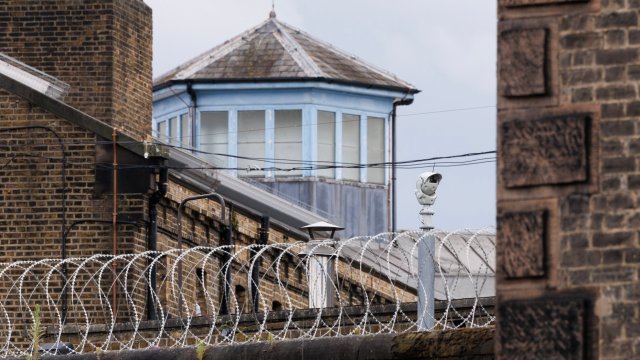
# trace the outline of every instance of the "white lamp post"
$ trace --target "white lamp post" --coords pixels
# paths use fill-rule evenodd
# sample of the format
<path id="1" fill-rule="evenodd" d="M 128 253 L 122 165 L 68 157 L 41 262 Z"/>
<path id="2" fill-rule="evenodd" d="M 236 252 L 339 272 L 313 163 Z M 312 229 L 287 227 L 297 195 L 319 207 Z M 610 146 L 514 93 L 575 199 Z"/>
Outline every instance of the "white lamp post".
<path id="1" fill-rule="evenodd" d="M 435 309 L 434 305 L 435 295 L 435 268 L 434 264 L 435 244 L 435 234 L 427 234 L 418 245 L 418 307 L 417 326 L 418 330 L 428 330 L 433 328 L 435 323 Z M 436 190 L 442 178 L 442 174 L 431 172 L 426 172 L 421 174 L 416 184 L 417 189 L 415 193 L 418 201 L 422 206 L 420 212 L 422 224 L 421 229 L 425 232 L 433 231 L 433 213 L 432 207 L 437 197 Z"/>
<path id="2" fill-rule="evenodd" d="M 325 222 L 319 222 L 302 227 L 303 230 L 308 230 L 311 239 L 300 254 L 302 256 L 308 256 L 308 266 L 309 308 L 326 308 L 335 306 L 335 288 L 334 281 L 336 281 L 335 270 L 335 260 L 334 256 L 335 250 L 332 241 L 337 230 L 343 230 L 344 228 Z M 319 234 L 322 232 L 330 232 L 329 238 L 324 238 Z"/>

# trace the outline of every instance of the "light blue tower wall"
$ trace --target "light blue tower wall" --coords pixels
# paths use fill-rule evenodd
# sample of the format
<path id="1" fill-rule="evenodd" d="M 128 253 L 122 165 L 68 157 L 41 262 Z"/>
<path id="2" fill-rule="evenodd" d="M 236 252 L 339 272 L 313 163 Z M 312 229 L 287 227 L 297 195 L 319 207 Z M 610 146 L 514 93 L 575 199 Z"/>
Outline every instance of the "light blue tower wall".
<path id="1" fill-rule="evenodd" d="M 385 169 L 384 182 L 371 182 L 367 167 L 360 168 L 357 179 L 350 180 L 344 179 L 345 169 L 337 168 L 332 177 L 320 177 L 315 169 L 306 169 L 293 176 L 271 171 L 253 173 L 235 169 L 242 160 L 235 157 L 238 153 L 238 112 L 250 110 L 264 110 L 264 158 L 274 158 L 275 112 L 281 110 L 301 110 L 302 141 L 301 156 L 304 165 L 314 165 L 318 159 L 318 111 L 327 111 L 335 114 L 335 147 L 334 162 L 343 162 L 343 119 L 346 113 L 359 117 L 359 163 L 366 164 L 369 141 L 367 127 L 369 117 L 384 119 L 384 161 L 389 162 L 389 140 L 390 117 L 395 99 L 407 98 L 407 93 L 320 82 L 275 82 L 249 83 L 193 83 L 192 88 L 197 105 L 188 125 L 174 127 L 194 129 L 188 134 L 170 134 L 171 138 L 180 139 L 176 145 L 200 149 L 207 137 L 201 133 L 201 114 L 208 111 L 227 111 L 227 154 L 223 167 L 232 168 L 225 171 L 241 177 L 248 177 L 249 181 L 264 189 L 280 195 L 325 217 L 332 222 L 345 227 L 344 236 L 369 235 L 387 231 L 388 217 L 388 188 L 389 170 Z M 153 130 L 159 130 L 158 125 L 171 119 L 180 119 L 180 115 L 188 114 L 193 102 L 185 84 L 178 84 L 154 91 L 153 120 Z M 258 162 L 267 168 L 273 166 L 271 161 Z M 290 167 L 295 165 L 276 164 L 282 167 Z"/>

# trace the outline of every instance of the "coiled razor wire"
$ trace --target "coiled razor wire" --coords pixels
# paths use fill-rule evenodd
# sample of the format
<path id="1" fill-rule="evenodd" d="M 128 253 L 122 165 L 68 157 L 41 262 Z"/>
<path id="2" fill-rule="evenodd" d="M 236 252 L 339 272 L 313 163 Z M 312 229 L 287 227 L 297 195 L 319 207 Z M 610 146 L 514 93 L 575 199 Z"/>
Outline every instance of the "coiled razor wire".
<path id="1" fill-rule="evenodd" d="M 70 353 L 81 353 L 102 350 L 123 350 L 157 347 L 184 347 L 201 343 L 207 346 L 259 341 L 361 334 L 396 333 L 418 330 L 417 317 L 432 316 L 433 329 L 490 326 L 494 321 L 491 298 L 495 295 L 495 231 L 489 230 L 452 232 L 420 231 L 357 237 L 339 241 L 331 240 L 244 246 L 195 247 L 188 249 L 113 256 L 102 254 L 82 258 L 48 259 L 0 264 L 0 283 L 5 291 L 0 302 L 0 357 L 23 356 L 33 353 L 35 306 L 40 305 L 40 321 L 45 325 L 40 343 L 71 344 Z M 419 280 L 419 262 L 429 260 L 418 258 L 419 243 L 436 238 L 431 257 L 434 273 L 434 300 L 429 299 Z M 420 295 L 436 303 L 435 314 L 418 314 L 415 305 Z M 325 298 L 331 307 L 310 309 L 310 292 Z M 325 259 L 321 277 L 313 276 L 319 256 Z M 112 304 L 114 290 L 118 302 Z"/>

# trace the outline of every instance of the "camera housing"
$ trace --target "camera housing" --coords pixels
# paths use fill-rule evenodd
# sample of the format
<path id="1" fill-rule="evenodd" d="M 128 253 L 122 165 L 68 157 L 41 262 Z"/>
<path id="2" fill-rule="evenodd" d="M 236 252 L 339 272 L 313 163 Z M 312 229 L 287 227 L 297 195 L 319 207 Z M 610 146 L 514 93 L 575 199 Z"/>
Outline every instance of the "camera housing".
<path id="1" fill-rule="evenodd" d="M 436 191 L 442 179 L 442 174 L 435 172 L 423 172 L 419 177 L 416 183 L 416 187 L 417 189 L 415 193 L 418 201 L 421 205 L 428 206 L 433 205 L 437 197 Z"/>

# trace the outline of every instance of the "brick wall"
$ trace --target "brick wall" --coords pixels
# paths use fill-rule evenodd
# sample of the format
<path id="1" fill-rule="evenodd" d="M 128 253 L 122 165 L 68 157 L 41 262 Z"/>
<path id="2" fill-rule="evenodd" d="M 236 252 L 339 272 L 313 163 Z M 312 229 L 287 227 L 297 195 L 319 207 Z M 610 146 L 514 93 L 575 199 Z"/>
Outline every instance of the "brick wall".
<path id="1" fill-rule="evenodd" d="M 272 310 L 273 301 L 277 301 L 285 308 L 303 309 L 308 307 L 308 290 L 306 286 L 307 273 L 297 254 L 303 247 L 297 246 L 291 248 L 287 253 L 271 251 L 263 253 L 260 269 L 260 311 Z M 388 279 L 373 272 L 340 261 L 337 266 L 341 281 L 340 296 L 343 305 L 361 305 L 366 299 L 373 304 L 394 303 L 397 298 L 404 302 L 415 302 L 417 298 L 411 289 L 403 289 L 399 283 L 392 284 Z M 231 290 L 235 292 L 237 285 L 246 291 L 244 296 L 233 293 L 244 313 L 250 312 L 251 301 L 250 288 L 247 278 L 251 261 L 251 252 L 245 247 L 257 243 L 260 221 L 237 210 L 229 214 L 230 208 L 226 210 L 232 220 L 232 240 L 235 247 L 233 252 L 236 259 L 232 268 Z M 195 246 L 216 247 L 221 245 L 221 205 L 216 201 L 202 199 L 187 203 L 183 210 L 183 249 Z M 203 313 L 208 314 L 220 311 L 219 288 L 213 287 L 206 289 L 212 299 L 203 299 L 195 268 L 204 268 L 211 283 L 217 284 L 222 276 L 220 272 L 220 258 L 208 255 L 206 250 L 188 255 L 184 262 L 183 269 L 185 274 L 183 283 L 185 298 L 191 307 L 198 302 Z M 193 190 L 170 181 L 166 198 L 161 202 L 158 212 L 158 227 L 161 234 L 158 239 L 158 251 L 166 251 L 177 248 L 177 207 L 183 199 L 197 194 Z M 269 244 L 278 243 L 292 243 L 302 241 L 273 225 L 269 232 Z M 167 289 L 159 289 L 167 297 L 162 300 L 173 313 L 178 305 Z M 175 264 L 175 259 L 171 258 L 163 262 L 163 268 L 170 270 Z M 164 275 L 170 276 L 166 271 L 159 275 L 159 285 Z M 275 281 L 276 277 L 282 281 L 282 286 L 276 286 Z M 231 303 L 231 311 L 236 311 L 236 304 Z M 202 261 L 209 256 L 210 261 Z M 279 266 L 274 265 L 279 260 Z"/>
<path id="2" fill-rule="evenodd" d="M 637 81 L 640 77 L 640 0 L 500 0 L 498 35 L 498 245 L 498 322 L 497 353 L 501 359 L 527 358 L 624 359 L 640 357 L 640 294 L 639 290 L 640 264 L 638 193 L 640 188 L 639 135 L 640 94 Z"/>
<path id="3" fill-rule="evenodd" d="M 96 142 L 101 141 L 95 134 L 3 90 L 0 94 L 0 147 L 0 204 L 0 230 L 2 246 L 0 263 L 61 257 L 63 229 L 68 229 L 67 257 L 89 256 L 99 253 L 112 253 L 112 230 L 109 222 L 114 211 L 111 196 L 98 197 L 94 195 Z M 0 51 L 70 84 L 70 90 L 65 102 L 140 139 L 150 132 L 151 104 L 151 11 L 140 1 L 59 1 L 0 0 Z M 6 285 L 3 292 L 8 316 L 26 329 L 28 325 L 25 318 L 26 306 L 48 304 L 43 293 L 34 293 L 27 303 L 9 300 L 16 289 L 5 288 L 11 283 L 3 277 L 0 286 Z M 146 226 L 142 222 L 138 225 L 119 225 L 117 237 L 119 254 L 146 248 Z M 116 202 L 119 219 L 142 221 L 146 212 L 145 195 L 119 195 Z M 107 321 L 100 302 L 86 305 L 89 316 Z M 69 321 L 82 320 L 83 313 L 74 307 L 70 298 Z M 25 286 L 36 288 L 41 280 L 37 275 L 23 280 Z M 26 344 L 23 331 L 12 333 L 13 344 Z M 67 155 L 64 181 L 62 176 L 62 146 Z M 55 322 L 56 316 L 45 309 L 42 317 Z M 85 273 L 78 277 L 79 282 L 88 282 L 93 274 Z M 38 126 L 52 129 L 24 129 L 28 126 Z M 59 299 L 57 289 L 52 289 L 53 299 Z M 110 284 L 104 284 L 103 291 L 108 292 Z M 61 137 L 61 146 L 53 132 Z M 69 274 L 76 269 L 70 265 Z"/>
<path id="4" fill-rule="evenodd" d="M 0 4 L 0 51 L 65 82 L 71 86 L 65 102 L 107 123 L 115 126 L 136 139 L 144 140 L 151 130 L 151 88 L 152 84 L 151 51 L 151 11 L 142 0 L 88 0 L 84 1 L 70 0 L 2 0 Z"/>

